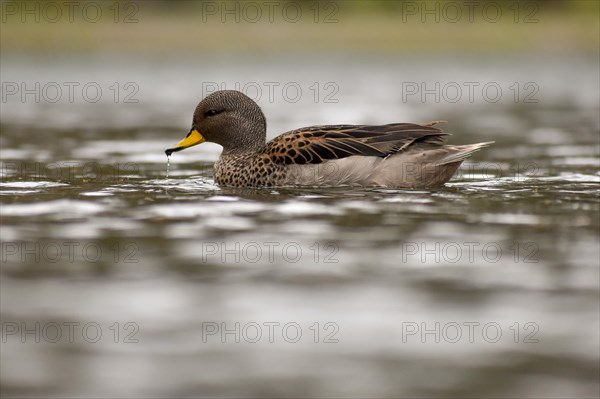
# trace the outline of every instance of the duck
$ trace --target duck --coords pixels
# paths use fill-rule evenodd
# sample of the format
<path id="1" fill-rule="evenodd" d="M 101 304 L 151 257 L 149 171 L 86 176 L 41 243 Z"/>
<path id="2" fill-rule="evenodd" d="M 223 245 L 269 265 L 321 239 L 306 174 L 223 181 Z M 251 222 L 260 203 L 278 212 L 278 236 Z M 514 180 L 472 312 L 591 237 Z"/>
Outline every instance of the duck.
<path id="1" fill-rule="evenodd" d="M 207 95 L 196 107 L 191 128 L 186 137 L 174 146 L 164 151 L 169 158 L 174 153 L 208 141 L 224 147 L 214 166 L 214 181 L 222 187 L 256 188 L 265 187 L 335 187 L 340 186 L 409 189 L 427 189 L 441 186 L 450 180 L 464 160 L 475 152 L 495 142 L 490 142 L 462 145 L 444 145 L 448 133 L 437 127 L 439 121 L 422 124 L 412 123 L 392 123 L 380 125 L 355 125 L 347 124 L 310 126 L 286 132 L 267 142 L 267 127 L 266 118 L 259 105 L 247 95 L 235 90 L 220 90 Z"/>

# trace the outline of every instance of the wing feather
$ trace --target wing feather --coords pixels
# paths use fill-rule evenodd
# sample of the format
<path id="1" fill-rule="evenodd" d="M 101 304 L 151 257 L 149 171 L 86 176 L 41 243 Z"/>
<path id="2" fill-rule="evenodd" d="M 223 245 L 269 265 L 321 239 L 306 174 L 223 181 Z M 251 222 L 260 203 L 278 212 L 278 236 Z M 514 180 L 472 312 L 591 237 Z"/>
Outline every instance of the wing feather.
<path id="1" fill-rule="evenodd" d="M 441 146 L 449 134 L 434 126 L 437 122 L 422 125 L 409 123 L 399 123 L 383 125 L 325 125 L 313 126 L 299 129 L 282 134 L 269 142 L 264 149 L 261 154 L 269 157 L 277 163 L 296 164 L 315 164 L 356 155 L 365 156 L 386 157 L 397 152 L 404 151 L 420 144 Z"/>

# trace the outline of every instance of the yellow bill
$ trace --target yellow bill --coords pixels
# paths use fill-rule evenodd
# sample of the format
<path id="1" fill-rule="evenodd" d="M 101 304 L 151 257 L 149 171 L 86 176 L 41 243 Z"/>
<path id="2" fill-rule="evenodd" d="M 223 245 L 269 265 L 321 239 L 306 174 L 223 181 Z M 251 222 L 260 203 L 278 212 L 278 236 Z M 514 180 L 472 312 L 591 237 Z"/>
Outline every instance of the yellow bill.
<path id="1" fill-rule="evenodd" d="M 182 150 L 205 142 L 205 138 L 196 129 L 192 129 L 183 140 L 178 143 L 175 147 L 165 150 L 166 155 L 169 156 L 174 152 L 180 151 Z"/>

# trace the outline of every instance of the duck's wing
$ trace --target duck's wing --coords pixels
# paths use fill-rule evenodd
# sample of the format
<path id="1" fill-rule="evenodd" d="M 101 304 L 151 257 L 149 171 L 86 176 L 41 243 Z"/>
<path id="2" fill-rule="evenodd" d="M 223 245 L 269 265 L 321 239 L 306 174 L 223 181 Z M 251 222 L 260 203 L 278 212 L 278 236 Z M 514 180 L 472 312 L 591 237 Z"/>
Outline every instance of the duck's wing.
<path id="1" fill-rule="evenodd" d="M 441 146 L 445 138 L 449 134 L 433 126 L 438 122 L 433 122 L 423 125 L 407 123 L 398 123 L 383 125 L 337 125 L 313 126 L 299 129 L 282 134 L 269 142 L 261 153 L 277 163 L 294 164 L 315 164 L 322 163 L 328 160 L 345 158 L 354 155 L 384 157 L 409 149 L 419 143 L 427 145 Z"/>

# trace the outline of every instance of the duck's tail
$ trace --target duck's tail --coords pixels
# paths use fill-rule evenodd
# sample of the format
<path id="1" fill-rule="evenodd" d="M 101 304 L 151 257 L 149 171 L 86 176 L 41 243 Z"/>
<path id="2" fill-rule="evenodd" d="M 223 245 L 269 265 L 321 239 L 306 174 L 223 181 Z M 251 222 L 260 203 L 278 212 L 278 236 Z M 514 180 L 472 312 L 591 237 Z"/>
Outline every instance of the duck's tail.
<path id="1" fill-rule="evenodd" d="M 477 151 L 490 145 L 496 143 L 493 141 L 485 142 L 473 144 L 464 145 L 456 146 L 444 146 L 444 148 L 447 152 L 443 157 L 432 163 L 437 166 L 450 164 L 456 162 L 461 162 L 463 161 Z"/>
<path id="2" fill-rule="evenodd" d="M 369 176 L 369 185 L 404 188 L 426 188 L 439 186 L 450 180 L 463 161 L 475 152 L 494 143 L 492 142 L 480 143 L 456 146 L 448 145 L 438 145 L 418 148 L 414 150 L 396 154 L 381 161 Z"/>

